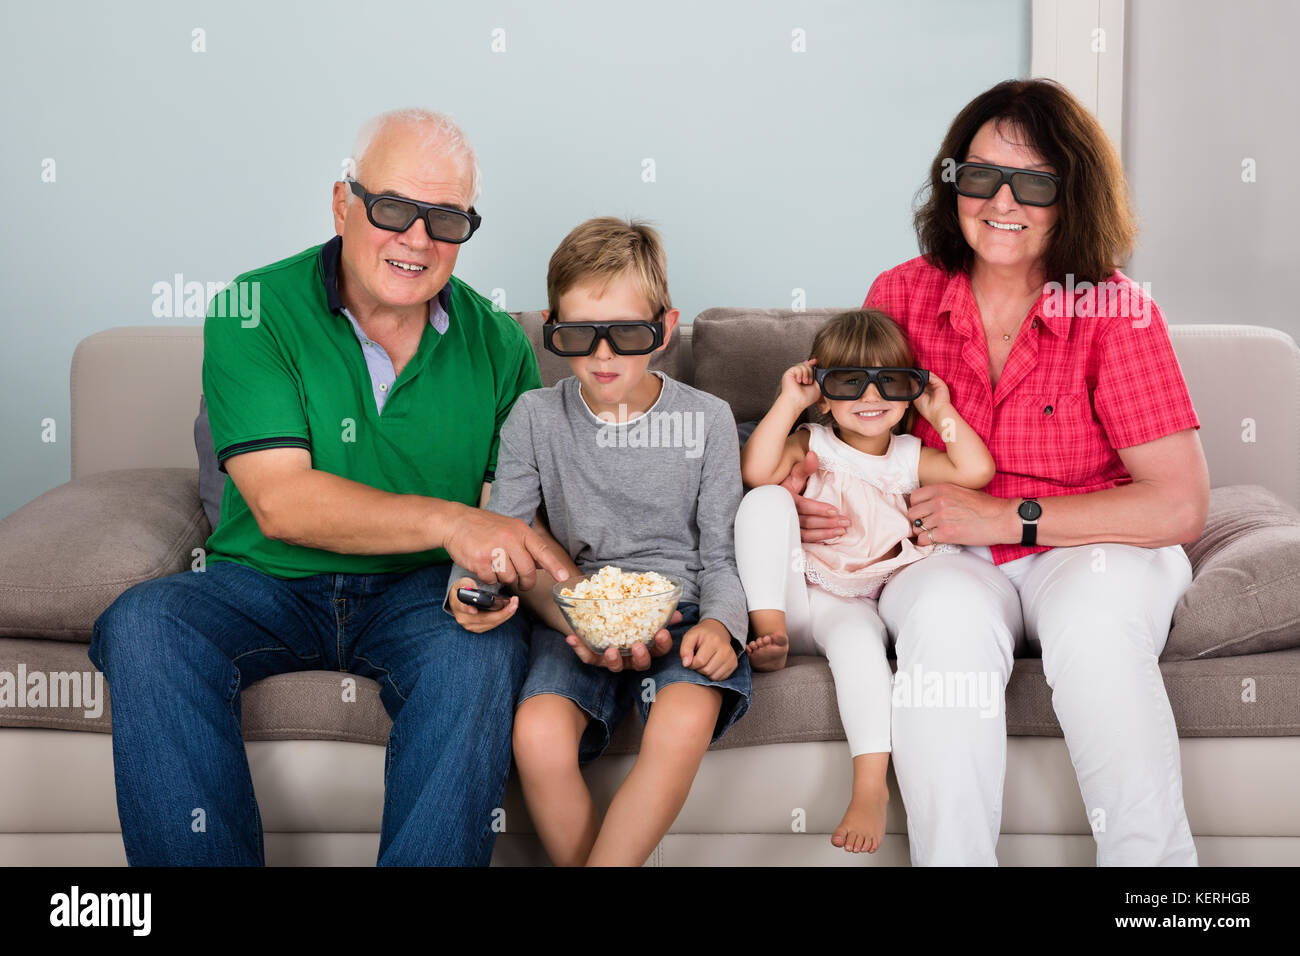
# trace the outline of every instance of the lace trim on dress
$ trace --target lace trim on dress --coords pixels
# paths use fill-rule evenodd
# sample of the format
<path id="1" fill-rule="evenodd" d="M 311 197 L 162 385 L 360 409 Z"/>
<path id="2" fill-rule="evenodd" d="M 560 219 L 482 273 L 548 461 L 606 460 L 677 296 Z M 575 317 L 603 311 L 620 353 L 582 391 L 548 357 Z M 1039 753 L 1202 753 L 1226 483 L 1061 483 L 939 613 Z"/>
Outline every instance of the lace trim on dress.
<path id="1" fill-rule="evenodd" d="M 861 578 L 862 585 L 847 589 L 837 581 L 832 581 L 823 576 L 822 569 L 806 560 L 806 553 L 801 550 L 794 558 L 795 569 L 803 574 L 807 580 L 830 593 L 845 597 L 855 597 L 872 596 L 900 571 L 916 562 L 884 572 L 873 573 L 869 569 L 859 572 L 857 576 Z M 933 546 L 933 550 L 918 561 L 937 554 L 962 552 L 962 546 L 953 544 L 940 543 Z"/>

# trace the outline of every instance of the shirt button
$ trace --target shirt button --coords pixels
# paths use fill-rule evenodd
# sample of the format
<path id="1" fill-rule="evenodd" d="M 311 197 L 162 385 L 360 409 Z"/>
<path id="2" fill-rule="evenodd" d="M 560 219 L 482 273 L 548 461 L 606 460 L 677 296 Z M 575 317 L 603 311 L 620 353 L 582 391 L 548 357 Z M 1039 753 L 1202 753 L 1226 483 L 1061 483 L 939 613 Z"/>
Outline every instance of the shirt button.
<path id="1" fill-rule="evenodd" d="M 381 383 L 379 387 L 381 391 L 386 391 L 388 387 L 386 383 Z"/>
<path id="2" fill-rule="evenodd" d="M 1044 415 L 1048 416 L 1052 415 L 1054 410 L 1052 405 L 1046 405 L 1043 411 Z"/>
<path id="3" fill-rule="evenodd" d="M 1031 326 L 1031 328 L 1036 329 L 1038 328 L 1038 319 L 1036 318 L 1032 321 Z"/>

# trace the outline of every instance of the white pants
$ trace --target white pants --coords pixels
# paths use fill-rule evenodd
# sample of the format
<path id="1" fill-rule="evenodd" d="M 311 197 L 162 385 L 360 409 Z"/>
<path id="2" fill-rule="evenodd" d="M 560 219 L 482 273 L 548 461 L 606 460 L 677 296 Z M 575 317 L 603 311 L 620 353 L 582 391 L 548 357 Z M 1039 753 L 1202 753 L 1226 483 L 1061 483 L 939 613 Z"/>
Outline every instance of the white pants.
<path id="1" fill-rule="evenodd" d="M 1183 805 L 1178 735 L 1157 661 L 1167 638 L 1174 605 L 1191 582 L 1191 567 L 1182 547 L 1146 548 L 1110 543 L 1053 549 L 994 566 L 985 547 L 932 556 L 898 572 L 879 597 L 879 610 L 895 642 L 898 672 L 971 672 L 988 677 L 1001 705 L 1016 652 L 1040 649 L 1045 673 L 1097 845 L 1097 865 L 1197 865 L 1197 856 Z M 893 714 L 894 766 L 906 812 L 913 865 L 995 865 L 1007 748 L 1004 706 L 993 719 L 970 707 L 920 706 L 897 698 Z"/>
<path id="2" fill-rule="evenodd" d="M 892 674 L 886 657 L 887 633 L 873 599 L 839 597 L 807 583 L 803 572 L 796 567 L 793 559 L 802 552 L 798 518 L 791 495 L 780 486 L 762 486 L 746 494 L 739 508 L 735 525 L 735 544 L 738 570 L 751 611 L 768 609 L 784 611 L 791 653 L 820 655 L 827 658 L 832 671 L 841 718 L 852 756 L 890 751 L 891 744 L 890 726 Z"/>

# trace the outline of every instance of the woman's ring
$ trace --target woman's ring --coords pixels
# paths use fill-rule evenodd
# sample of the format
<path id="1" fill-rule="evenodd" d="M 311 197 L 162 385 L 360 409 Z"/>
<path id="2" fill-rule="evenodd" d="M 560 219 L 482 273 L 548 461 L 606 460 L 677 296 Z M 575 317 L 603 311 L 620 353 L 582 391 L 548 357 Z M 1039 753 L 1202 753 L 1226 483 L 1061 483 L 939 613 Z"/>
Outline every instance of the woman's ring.
<path id="1" fill-rule="evenodd" d="M 913 521 L 914 526 L 918 528 L 924 528 L 923 521 L 921 518 L 918 518 Z"/>

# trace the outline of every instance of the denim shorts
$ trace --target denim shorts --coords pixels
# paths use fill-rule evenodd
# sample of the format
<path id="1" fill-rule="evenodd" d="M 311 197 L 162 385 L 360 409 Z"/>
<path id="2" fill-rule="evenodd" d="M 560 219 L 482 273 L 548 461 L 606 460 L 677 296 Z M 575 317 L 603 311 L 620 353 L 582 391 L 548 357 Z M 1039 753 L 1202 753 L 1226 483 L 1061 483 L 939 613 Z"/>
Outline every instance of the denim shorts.
<path id="1" fill-rule="evenodd" d="M 690 683 L 719 688 L 722 693 L 721 707 L 711 742 L 716 742 L 749 709 L 751 690 L 751 672 L 748 656 L 742 652 L 735 670 L 723 681 L 713 681 L 696 670 L 683 666 L 680 651 L 682 637 L 698 620 L 698 605 L 684 602 L 678 606 L 683 621 L 668 628 L 673 641 L 672 650 L 653 660 L 646 671 L 629 669 L 615 674 L 600 666 L 584 664 L 559 632 L 536 623 L 531 634 L 529 669 L 518 699 L 519 703 L 536 694 L 555 694 L 569 699 L 592 718 L 579 744 L 579 764 L 598 758 L 608 746 L 614 729 L 633 704 L 638 706 L 644 724 L 651 706 L 643 691 L 643 680 L 652 679 L 656 689 L 675 683 Z"/>

